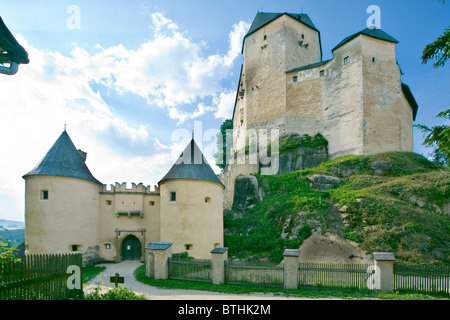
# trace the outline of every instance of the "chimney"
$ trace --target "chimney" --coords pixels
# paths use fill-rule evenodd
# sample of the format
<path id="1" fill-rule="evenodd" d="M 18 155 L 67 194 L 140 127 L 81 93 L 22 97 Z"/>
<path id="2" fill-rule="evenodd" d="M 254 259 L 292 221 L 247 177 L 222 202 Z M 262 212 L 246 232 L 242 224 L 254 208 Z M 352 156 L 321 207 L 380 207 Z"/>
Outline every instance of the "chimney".
<path id="1" fill-rule="evenodd" d="M 86 162 L 87 155 L 88 154 L 80 149 L 78 149 L 78 151 L 84 162 Z"/>

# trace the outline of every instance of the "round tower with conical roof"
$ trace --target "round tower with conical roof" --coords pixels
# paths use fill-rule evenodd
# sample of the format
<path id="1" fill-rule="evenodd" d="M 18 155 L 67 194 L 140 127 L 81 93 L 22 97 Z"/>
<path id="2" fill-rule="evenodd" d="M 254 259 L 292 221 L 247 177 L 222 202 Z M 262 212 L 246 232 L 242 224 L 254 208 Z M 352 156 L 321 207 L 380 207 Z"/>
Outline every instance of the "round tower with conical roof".
<path id="1" fill-rule="evenodd" d="M 188 252 L 189 256 L 201 259 L 209 259 L 211 250 L 219 246 L 223 246 L 223 208 L 224 186 L 212 169 L 194 140 L 192 139 L 170 170 L 159 182 L 161 214 L 160 219 L 160 240 L 173 242 L 173 252 Z"/>
<path id="2" fill-rule="evenodd" d="M 25 183 L 25 231 L 26 253 L 34 254 L 82 252 L 84 262 L 88 263 L 98 258 L 99 204 L 99 195 L 102 185 L 91 173 L 85 163 L 87 154 L 76 148 L 68 134 L 65 130 L 44 157 L 33 170 L 23 176 Z"/>

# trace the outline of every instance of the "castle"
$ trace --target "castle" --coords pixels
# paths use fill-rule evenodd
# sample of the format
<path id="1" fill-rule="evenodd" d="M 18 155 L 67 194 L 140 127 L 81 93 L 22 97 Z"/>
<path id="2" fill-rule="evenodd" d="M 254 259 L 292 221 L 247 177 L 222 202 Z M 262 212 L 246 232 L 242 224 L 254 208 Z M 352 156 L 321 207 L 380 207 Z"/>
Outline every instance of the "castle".
<path id="1" fill-rule="evenodd" d="M 412 151 L 412 126 L 418 107 L 408 86 L 401 82 L 401 71 L 396 61 L 395 46 L 398 41 L 380 29 L 365 29 L 342 40 L 332 49 L 333 59 L 323 61 L 320 33 L 306 14 L 274 13 L 258 13 L 243 41 L 243 61 L 233 114 L 233 150 L 241 150 L 248 146 L 249 132 L 278 129 L 281 136 L 292 134 L 313 135 L 320 133 L 328 140 L 328 158 L 350 154 L 361 155 L 389 151 Z M 34 169 L 25 175 L 25 197 L 26 251 L 31 254 L 50 253 L 82 252 L 86 263 L 98 260 L 110 260 L 143 259 L 144 246 L 154 242 L 173 242 L 173 252 L 187 252 L 195 258 L 209 258 L 211 249 L 223 245 L 223 208 L 231 208 L 234 192 L 234 180 L 241 174 L 259 173 L 259 163 L 229 165 L 219 180 L 192 139 L 178 160 L 153 190 L 141 184 L 133 184 L 131 189 L 127 189 L 125 184 L 112 185 L 109 189 L 95 178 L 85 164 L 86 154 L 76 148 L 65 130 L 46 155 Z"/>
<path id="2" fill-rule="evenodd" d="M 418 106 L 408 86 L 401 82 L 401 71 L 396 59 L 395 46 L 398 41 L 380 29 L 368 28 L 347 37 L 337 44 L 332 50 L 333 59 L 323 60 L 320 33 L 306 14 L 279 13 L 264 13 L 258 12 L 243 42 L 243 61 L 233 114 L 233 147 L 235 151 L 244 148 L 248 143 L 249 131 L 278 129 L 281 136 L 294 133 L 313 135 L 320 133 L 329 141 L 328 150 L 330 159 L 349 154 L 360 155 L 377 153 L 387 151 L 412 151 L 412 124 L 417 112 Z"/>
<path id="3" fill-rule="evenodd" d="M 194 140 L 191 141 L 172 167 L 153 190 L 148 186 L 132 184 L 132 188 L 128 189 L 125 183 L 112 185 L 109 189 L 93 176 L 86 165 L 86 153 L 76 148 L 65 130 L 37 166 L 23 177 L 25 181 L 25 249 L 27 254 L 35 254 L 81 252 L 85 264 L 101 260 L 114 261 L 144 259 L 144 247 L 152 242 L 173 242 L 173 252 L 187 252 L 191 256 L 198 258 L 208 258 L 212 249 L 223 245 L 223 185 L 207 162 Z"/>

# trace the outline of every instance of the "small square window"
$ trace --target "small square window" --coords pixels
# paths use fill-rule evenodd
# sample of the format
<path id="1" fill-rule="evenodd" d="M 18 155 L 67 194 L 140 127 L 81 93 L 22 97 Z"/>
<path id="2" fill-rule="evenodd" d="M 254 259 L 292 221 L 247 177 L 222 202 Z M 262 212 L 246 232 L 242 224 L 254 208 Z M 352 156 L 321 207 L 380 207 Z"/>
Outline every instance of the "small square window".
<path id="1" fill-rule="evenodd" d="M 106 205 L 112 205 L 112 201 L 111 200 L 107 200 L 105 201 Z"/>
<path id="2" fill-rule="evenodd" d="M 191 250 L 192 248 L 192 244 L 185 244 L 185 250 Z"/>
<path id="3" fill-rule="evenodd" d="M 105 248 L 107 249 L 111 249 L 111 244 L 107 243 L 109 244 L 105 244 Z"/>
<path id="4" fill-rule="evenodd" d="M 49 191 L 47 190 L 41 190 L 41 200 L 48 200 L 49 198 Z"/>
<path id="5" fill-rule="evenodd" d="M 298 81 L 298 77 L 297 76 L 293 76 L 292 80 L 294 83 Z"/>
<path id="6" fill-rule="evenodd" d="M 78 251 L 79 246 L 77 245 L 71 245 L 71 249 L 73 253 L 74 252 Z"/>
<path id="7" fill-rule="evenodd" d="M 321 78 L 322 77 L 325 75 L 325 71 L 324 70 L 320 70 L 319 74 Z"/>
<path id="8" fill-rule="evenodd" d="M 344 59 L 344 64 L 347 64 L 349 61 L 349 56 L 346 56 Z"/>
<path id="9" fill-rule="evenodd" d="M 149 201 L 149 206 L 154 206 L 155 205 L 155 201 Z"/>
<path id="10" fill-rule="evenodd" d="M 176 192 L 170 192 L 170 201 L 172 202 L 176 201 Z"/>

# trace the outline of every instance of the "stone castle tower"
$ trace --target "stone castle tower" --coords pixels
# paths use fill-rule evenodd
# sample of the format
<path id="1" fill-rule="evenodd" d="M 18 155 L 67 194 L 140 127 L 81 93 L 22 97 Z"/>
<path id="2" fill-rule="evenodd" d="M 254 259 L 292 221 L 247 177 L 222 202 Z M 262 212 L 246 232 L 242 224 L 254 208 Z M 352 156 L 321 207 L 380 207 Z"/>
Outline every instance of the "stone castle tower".
<path id="1" fill-rule="evenodd" d="M 82 252 L 85 263 L 102 260 L 115 260 L 142 259 L 145 246 L 154 242 L 173 242 L 173 253 L 186 252 L 195 258 L 209 258 L 211 249 L 223 245 L 223 195 L 224 187 L 207 162 L 194 140 L 190 142 L 177 161 L 154 189 L 139 183 L 127 188 L 125 183 L 112 185 L 108 188 L 93 176 L 86 165 L 86 153 L 76 148 L 65 130 L 44 157 L 33 170 L 23 176 L 25 183 L 25 237 L 26 253 L 31 254 Z"/>
<path id="2" fill-rule="evenodd" d="M 294 133 L 314 135 L 320 132 L 328 141 L 329 158 L 350 154 L 361 155 L 389 151 L 412 151 L 412 124 L 417 112 L 418 107 L 407 85 L 401 82 L 401 71 L 396 61 L 395 46 L 398 41 L 380 29 L 365 29 L 342 40 L 332 49 L 333 59 L 323 60 L 320 33 L 306 14 L 279 13 L 258 13 L 243 41 L 243 61 L 233 116 L 233 147 L 235 151 L 242 150 L 248 143 L 249 130 L 279 129 L 281 136 Z"/>

